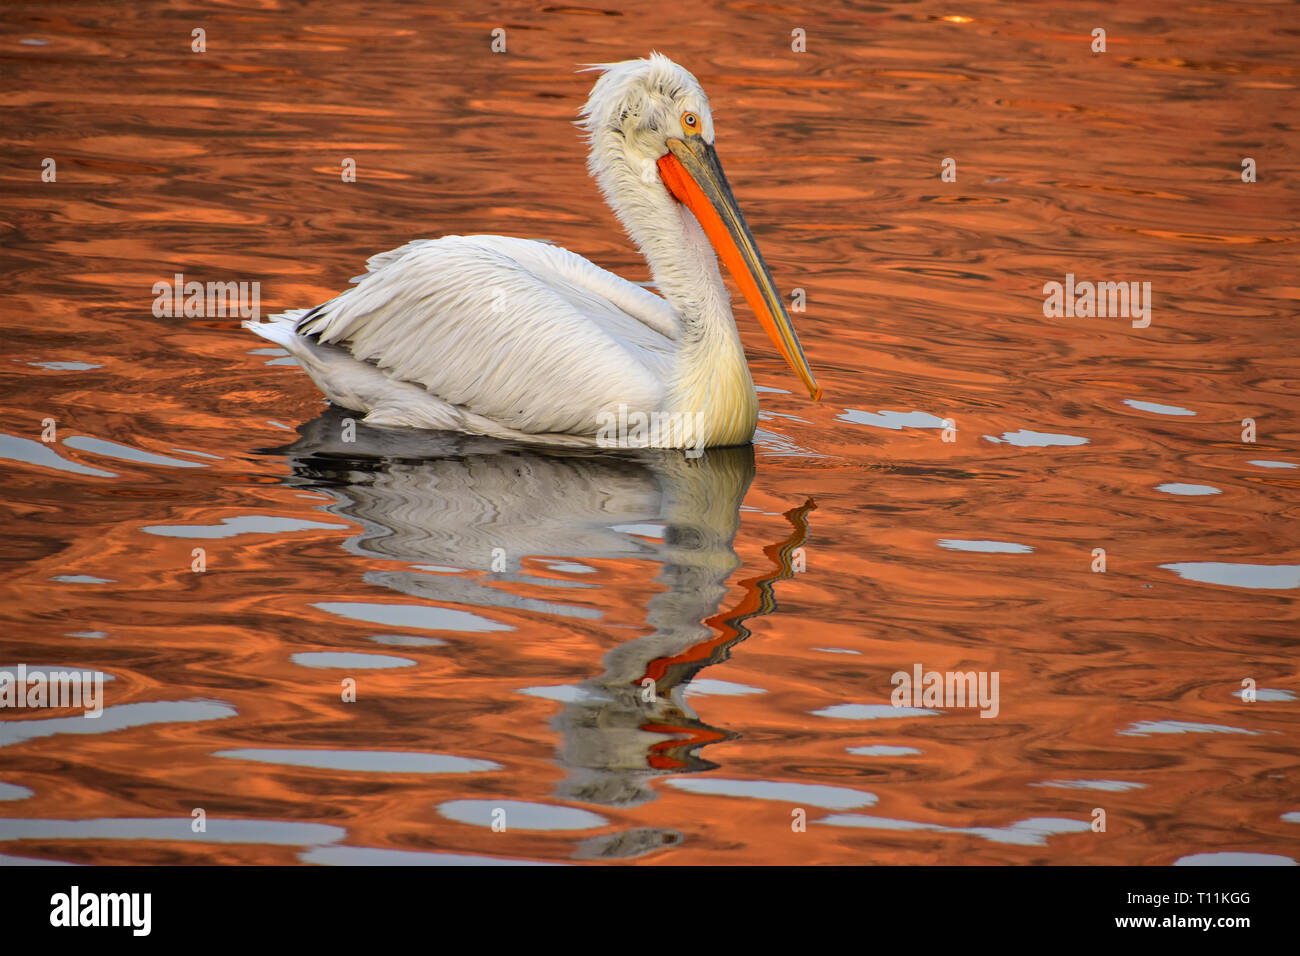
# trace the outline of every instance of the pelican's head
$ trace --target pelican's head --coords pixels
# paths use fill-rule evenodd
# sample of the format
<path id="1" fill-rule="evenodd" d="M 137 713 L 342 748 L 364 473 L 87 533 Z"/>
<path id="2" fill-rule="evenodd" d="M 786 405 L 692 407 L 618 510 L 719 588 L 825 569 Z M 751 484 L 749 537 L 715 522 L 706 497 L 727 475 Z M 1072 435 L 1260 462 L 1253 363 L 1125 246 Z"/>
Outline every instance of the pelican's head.
<path id="1" fill-rule="evenodd" d="M 581 114 L 593 148 L 590 163 L 593 173 L 600 173 L 596 166 L 610 157 L 600 154 L 615 148 L 639 175 L 653 169 L 659 158 L 669 151 L 669 138 L 684 139 L 689 135 L 698 135 L 711 145 L 715 139 L 709 99 L 696 78 L 688 71 L 661 54 L 652 53 L 649 58 L 592 66 L 587 69 L 602 71 Z"/>
<path id="2" fill-rule="evenodd" d="M 590 142 L 588 168 L 629 229 L 628 214 L 639 208 L 653 208 L 669 198 L 689 209 L 733 277 L 775 346 L 817 400 L 821 395 L 776 286 L 733 195 L 714 149 L 714 124 L 708 98 L 693 74 L 659 53 L 646 58 L 590 67 L 602 71 L 580 116 Z"/>

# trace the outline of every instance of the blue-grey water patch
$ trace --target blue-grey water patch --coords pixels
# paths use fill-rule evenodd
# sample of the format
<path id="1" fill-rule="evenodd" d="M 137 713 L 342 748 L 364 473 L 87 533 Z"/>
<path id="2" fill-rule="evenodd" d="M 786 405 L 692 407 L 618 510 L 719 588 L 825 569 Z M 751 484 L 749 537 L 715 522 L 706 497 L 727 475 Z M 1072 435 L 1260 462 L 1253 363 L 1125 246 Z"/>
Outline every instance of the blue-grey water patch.
<path id="1" fill-rule="evenodd" d="M 194 700 L 142 702 L 118 705 L 105 708 L 97 719 L 81 716 L 15 721 L 0 721 L 0 747 L 9 746 L 28 740 L 63 734 L 98 734 L 158 723 L 192 722 L 233 717 L 237 712 L 233 707 L 216 701 L 193 699 Z"/>
<path id="2" fill-rule="evenodd" d="M 1267 565 L 1225 562 L 1181 562 L 1160 565 L 1161 568 L 1174 571 L 1179 577 L 1197 582 L 1252 589 L 1269 589 L 1273 590 L 1292 589 L 1300 587 L 1300 565 Z"/>
<path id="3" fill-rule="evenodd" d="M 87 436 L 71 436 L 62 440 L 64 445 L 82 451 L 119 460 L 144 464 L 183 468 L 204 468 L 209 467 L 201 463 L 174 458 L 140 450 L 123 444 Z"/>
<path id="4" fill-rule="evenodd" d="M 789 395 L 791 392 L 785 389 L 762 385 L 755 383 L 754 387 L 756 391 L 760 393 L 779 394 Z"/>
<path id="5" fill-rule="evenodd" d="M 1287 702 L 1296 700 L 1297 696 L 1294 692 L 1284 689 L 1258 688 L 1254 692 L 1256 702 Z M 1231 695 L 1244 700 L 1244 689 L 1238 689 Z"/>
<path id="6" fill-rule="evenodd" d="M 1015 554 L 1033 553 L 1034 547 L 1016 543 L 988 540 L 939 539 L 938 545 L 949 550 L 969 552 Z"/>
<path id="7" fill-rule="evenodd" d="M 239 843 L 270 845 L 307 846 L 337 842 L 347 834 L 343 828 L 324 824 L 291 821 L 232 819 L 207 816 L 205 832 L 194 832 L 192 817 L 178 818 L 102 818 L 69 820 L 47 819 L 4 819 L 0 832 L 0 842 L 29 839 L 46 840 L 81 840 L 100 839 L 177 841 L 230 844 Z"/>
<path id="8" fill-rule="evenodd" d="M 1086 790 L 1110 792 L 1125 792 L 1145 788 L 1147 784 L 1103 779 L 1101 780 L 1054 780 L 1034 783 L 1030 786 Z"/>
<path id="9" fill-rule="evenodd" d="M 1291 811 L 1280 815 L 1283 821 L 1300 824 L 1300 811 Z"/>
<path id="10" fill-rule="evenodd" d="M 540 698 L 552 700 L 564 703 L 592 703 L 605 702 L 609 700 L 608 696 L 591 689 L 577 685 L 564 684 L 560 685 L 544 685 L 519 689 L 518 693 Z"/>
<path id="11" fill-rule="evenodd" d="M 570 864 L 545 861 L 536 861 L 463 854 L 332 845 L 315 847 L 300 853 L 299 860 L 304 863 L 321 865 L 354 866 L 562 866 Z"/>
<path id="12" fill-rule="evenodd" d="M 301 666 L 312 668 L 343 669 L 388 669 L 415 666 L 417 662 L 408 658 L 360 652 L 299 652 L 291 655 L 292 662 Z"/>
<path id="13" fill-rule="evenodd" d="M 827 653 L 857 655 L 861 655 L 861 651 L 843 648 L 823 647 L 817 647 L 810 650 Z"/>
<path id="14" fill-rule="evenodd" d="M 108 637 L 108 633 L 103 631 L 93 630 L 66 632 L 64 636 L 88 639 L 102 639 Z"/>
<path id="15" fill-rule="evenodd" d="M 596 569 L 588 566 L 573 562 L 550 562 L 545 564 L 550 570 L 562 573 L 577 574 L 582 574 L 595 573 Z"/>
<path id="16" fill-rule="evenodd" d="M 1220 733 L 1255 735 L 1260 732 L 1223 725 L 1169 720 L 1157 721 L 1148 720 L 1136 722 L 1128 728 L 1117 732 L 1121 735 L 1132 736 L 1147 736 L 1155 734 Z"/>
<path id="17" fill-rule="evenodd" d="M 116 473 L 83 465 L 65 459 L 56 453 L 50 445 L 38 441 L 0 433 L 0 458 L 76 474 L 98 477 L 117 477 Z"/>
<path id="18" fill-rule="evenodd" d="M 856 720 L 884 719 L 940 715 L 943 711 L 934 708 L 898 707 L 888 704 L 840 704 L 813 711 L 813 715 L 837 719 Z"/>
<path id="19" fill-rule="evenodd" d="M 923 752 L 919 749 L 908 746 L 882 745 L 868 745 L 846 748 L 846 752 L 859 756 L 899 756 L 918 755 Z"/>
<path id="20" fill-rule="evenodd" d="M 53 371 L 85 371 L 102 368 L 102 365 L 77 361 L 46 361 L 44 362 L 31 362 L 25 363 L 31 366 Z"/>
<path id="21" fill-rule="evenodd" d="M 1155 490 L 1174 495 L 1191 496 L 1204 496 L 1222 494 L 1221 490 L 1213 486 L 1189 483 L 1167 482 L 1155 486 Z"/>
<path id="22" fill-rule="evenodd" d="M 1283 855 L 1228 851 L 1195 854 L 1183 857 L 1174 862 L 1173 866 L 1296 866 L 1298 861 Z"/>
<path id="23" fill-rule="evenodd" d="M 82 865 L 62 861 L 22 857 L 0 853 L 0 867 L 7 866 L 78 866 Z"/>
<path id="24" fill-rule="evenodd" d="M 515 628 L 471 612 L 432 605 L 377 604 L 354 602 L 322 602 L 311 605 L 325 612 L 350 619 L 392 627 L 417 629 L 471 632 L 509 631 Z"/>
<path id="25" fill-rule="evenodd" d="M 753 438 L 753 443 L 756 449 L 762 452 L 765 457 L 788 457 L 810 459 L 822 459 L 828 457 L 823 454 L 809 448 L 801 446 L 785 435 L 774 432 L 760 426 L 756 428 Z"/>
<path id="26" fill-rule="evenodd" d="M 778 419 L 792 421 L 801 424 L 812 424 L 808 419 L 788 414 L 769 411 L 760 411 L 759 416 L 759 421 L 770 421 Z"/>
<path id="27" fill-rule="evenodd" d="M 848 408 L 836 418 L 850 423 L 891 430 L 901 430 L 905 428 L 918 428 L 943 429 L 951 425 L 949 421 L 921 411 L 903 412 L 883 410 L 874 413 L 856 409 Z"/>
<path id="28" fill-rule="evenodd" d="M 938 824 L 929 824 L 857 814 L 837 814 L 812 822 L 828 825 L 892 830 L 897 831 L 927 831 L 945 833 L 958 833 L 981 837 L 993 842 L 1018 845 L 1037 846 L 1046 845 L 1046 837 L 1058 834 L 1087 832 L 1091 830 L 1091 824 L 1087 821 L 1068 818 L 1032 818 L 1016 822 L 1007 827 L 954 827 Z"/>
<path id="29" fill-rule="evenodd" d="M 503 769 L 501 765 L 492 761 L 431 752 L 341 750 L 337 749 L 298 749 L 245 748 L 215 752 L 213 756 L 281 765 L 359 772 L 430 774 L 457 774 L 486 772 Z"/>
<path id="30" fill-rule="evenodd" d="M 500 819 L 507 831 L 516 829 L 538 831 L 591 829 L 605 826 L 609 823 L 604 817 L 586 810 L 565 806 L 510 800 L 461 799 L 446 802 L 437 806 L 438 813 L 446 818 L 471 825 L 491 827 L 495 819 Z"/>
<path id="31" fill-rule="evenodd" d="M 722 779 L 704 776 L 668 778 L 665 783 L 675 788 L 695 794 L 717 795 L 778 801 L 798 805 L 805 805 L 834 810 L 846 810 L 875 805 L 879 798 L 874 794 L 845 787 L 777 781 Z"/>
<path id="32" fill-rule="evenodd" d="M 1081 446 L 1089 443 L 1087 438 L 1065 434 L 1037 432 L 1025 429 L 1021 429 L 1016 432 L 1004 432 L 1001 438 L 985 435 L 985 439 L 993 443 L 1005 443 L 1020 447 Z"/>
<path id="33" fill-rule="evenodd" d="M 1293 463 L 1281 461 L 1265 460 L 1251 460 L 1246 463 L 1257 467 L 1291 469 L 1300 468 L 1300 465 Z"/>
<path id="34" fill-rule="evenodd" d="M 22 786 L 0 782 L 0 801 L 16 801 L 26 799 L 34 795 L 34 791 Z M 2 831 L 2 821 L 0 821 L 0 831 Z"/>
<path id="35" fill-rule="evenodd" d="M 1124 403 L 1136 409 L 1162 415 L 1179 416 L 1195 416 L 1196 412 L 1177 406 L 1160 404 L 1141 400 L 1125 399 Z"/>
<path id="36" fill-rule="evenodd" d="M 367 638 L 377 643 L 393 646 L 421 646 L 425 647 L 440 646 L 446 646 L 447 642 L 439 638 L 409 635 L 375 635 Z"/>
<path id="37" fill-rule="evenodd" d="M 740 696 L 767 693 L 765 689 L 717 679 L 707 678 L 695 678 L 686 685 L 683 693 L 687 696 Z"/>
<path id="38" fill-rule="evenodd" d="M 465 569 L 449 566 L 421 564 L 411 566 L 415 569 L 436 573 L 453 574 L 457 574 L 462 573 Z"/>
<path id="39" fill-rule="evenodd" d="M 611 529 L 622 533 L 654 538 L 663 539 L 665 532 L 665 526 L 658 524 L 638 523 L 640 524 L 630 524 L 610 525 Z"/>
<path id="40" fill-rule="evenodd" d="M 169 450 L 193 456 L 214 460 L 225 460 L 220 456 L 200 451 L 177 447 L 173 447 Z"/>
<path id="41" fill-rule="evenodd" d="M 106 579 L 84 574 L 70 574 L 68 575 L 57 575 L 50 578 L 50 580 L 60 583 L 79 584 L 100 584 L 115 583 L 114 579 Z"/>
<path id="42" fill-rule="evenodd" d="M 162 536 L 195 539 L 223 539 L 245 534 L 273 534 L 316 529 L 348 529 L 347 525 L 268 515 L 244 515 L 231 518 L 224 518 L 219 525 L 164 525 L 146 526 L 141 529 L 147 533 Z"/>
<path id="43" fill-rule="evenodd" d="M 267 420 L 267 424 L 288 431 L 294 431 L 291 427 L 283 423 L 276 420 Z"/>

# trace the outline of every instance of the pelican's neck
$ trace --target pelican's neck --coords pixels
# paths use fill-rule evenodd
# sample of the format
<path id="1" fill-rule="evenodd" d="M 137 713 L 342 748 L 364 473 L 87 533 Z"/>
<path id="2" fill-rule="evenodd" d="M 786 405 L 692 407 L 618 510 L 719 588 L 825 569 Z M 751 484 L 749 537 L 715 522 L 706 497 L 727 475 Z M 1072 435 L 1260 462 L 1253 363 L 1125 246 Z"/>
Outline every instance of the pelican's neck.
<path id="1" fill-rule="evenodd" d="M 630 174 L 631 164 L 620 154 L 614 164 L 596 168 L 597 179 L 607 201 L 649 264 L 656 287 L 678 315 L 678 365 L 664 402 L 668 408 L 689 413 L 704 412 L 715 444 L 741 444 L 751 442 L 757 419 L 757 398 L 715 253 L 697 219 L 662 186 L 656 176 L 650 185 Z"/>

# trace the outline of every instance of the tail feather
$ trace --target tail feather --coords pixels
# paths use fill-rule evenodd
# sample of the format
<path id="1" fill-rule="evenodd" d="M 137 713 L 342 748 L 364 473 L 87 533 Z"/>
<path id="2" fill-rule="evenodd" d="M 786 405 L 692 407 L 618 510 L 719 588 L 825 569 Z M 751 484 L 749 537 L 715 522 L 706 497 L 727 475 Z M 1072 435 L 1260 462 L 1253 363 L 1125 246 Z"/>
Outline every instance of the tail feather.
<path id="1" fill-rule="evenodd" d="M 595 440 L 586 437 L 555 434 L 534 435 L 509 428 L 465 408 L 447 403 L 418 384 L 392 378 L 372 363 L 357 359 L 344 347 L 321 343 L 295 331 L 311 310 L 297 309 L 271 316 L 267 322 L 244 321 L 244 327 L 289 352 L 327 397 L 336 405 L 364 413 L 367 424 L 408 427 L 476 434 L 566 447 L 591 447 Z"/>

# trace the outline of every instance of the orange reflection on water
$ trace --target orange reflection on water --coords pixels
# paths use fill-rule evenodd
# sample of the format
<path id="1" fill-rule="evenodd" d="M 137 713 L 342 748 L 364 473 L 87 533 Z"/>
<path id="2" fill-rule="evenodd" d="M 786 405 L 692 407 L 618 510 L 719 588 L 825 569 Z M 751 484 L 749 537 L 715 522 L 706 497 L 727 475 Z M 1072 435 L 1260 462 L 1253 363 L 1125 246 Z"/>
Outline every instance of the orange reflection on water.
<path id="1" fill-rule="evenodd" d="M 798 11 L 724 2 L 704 6 L 689 29 L 664 5 L 482 11 L 349 3 L 218 8 L 198 23 L 183 5 L 126 3 L 109 11 L 13 9 L 0 30 L 10 94 L 0 109 L 0 230 L 5 541 L 0 663 L 94 668 L 111 675 L 99 724 L 65 711 L 0 713 L 0 855 L 85 862 L 393 862 L 433 852 L 516 860 L 693 863 L 1168 863 L 1200 853 L 1297 854 L 1297 451 L 1295 62 L 1292 36 L 1271 6 L 1106 12 L 1107 53 L 1090 52 L 1094 15 L 1070 9 L 921 4 Z M 154 282 L 260 281 L 263 313 L 329 298 L 374 254 L 420 236 L 488 231 L 551 239 L 637 281 L 649 275 L 586 178 L 574 118 L 592 80 L 578 65 L 642 55 L 657 48 L 695 72 L 712 97 L 721 157 L 779 284 L 808 294 L 798 331 L 827 399 L 808 403 L 737 297 L 737 315 L 766 413 L 755 448 L 716 450 L 694 463 L 673 455 L 546 454 L 492 442 L 361 429 L 351 444 L 309 380 L 228 318 L 154 318 Z M 1001 712 L 890 713 L 892 673 L 998 671 Z M 1077 279 L 1152 282 L 1152 320 L 1043 318 L 1043 284 Z M 490 30 L 505 25 L 509 53 L 490 54 Z M 189 52 L 191 26 L 207 30 L 207 53 Z M 40 182 L 42 158 L 57 160 L 57 182 Z M 1242 158 L 1257 161 L 1258 182 L 1241 182 Z M 807 31 L 807 53 L 790 51 L 793 28 Z M 956 159 L 957 182 L 939 179 L 943 158 Z M 341 182 L 342 159 L 356 160 L 357 182 Z"/>

